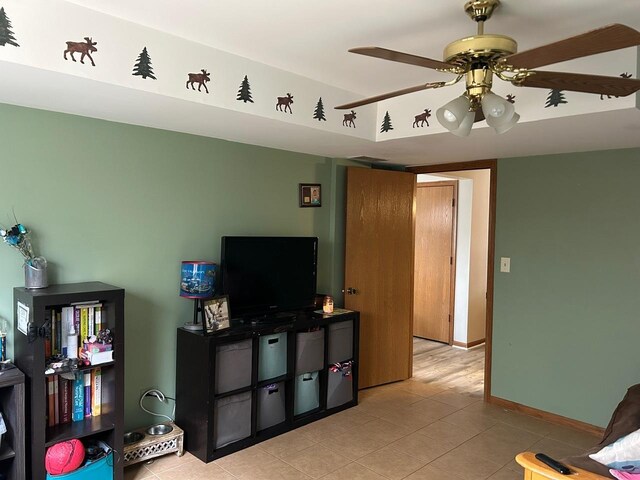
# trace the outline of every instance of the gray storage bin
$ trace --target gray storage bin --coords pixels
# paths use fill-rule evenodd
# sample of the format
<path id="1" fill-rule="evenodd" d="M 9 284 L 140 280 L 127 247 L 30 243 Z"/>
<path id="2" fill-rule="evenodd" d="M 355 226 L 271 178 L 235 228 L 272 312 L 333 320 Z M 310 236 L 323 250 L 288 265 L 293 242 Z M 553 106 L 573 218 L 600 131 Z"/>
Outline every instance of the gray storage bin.
<path id="1" fill-rule="evenodd" d="M 251 385 L 252 355 L 252 340 L 248 339 L 243 341 L 229 344 L 220 345 L 216 347 L 215 372 L 215 394 L 222 393 L 249 386 Z"/>
<path id="2" fill-rule="evenodd" d="M 283 381 L 279 383 L 270 385 L 258 389 L 257 401 L 258 405 L 257 430 L 260 431 L 285 421 L 285 385 Z"/>
<path id="3" fill-rule="evenodd" d="M 296 364 L 295 371 L 297 375 L 307 372 L 317 371 L 323 369 L 324 365 L 324 330 L 322 329 L 312 332 L 299 332 L 296 336 Z"/>
<path id="4" fill-rule="evenodd" d="M 344 404 L 351 401 L 353 398 L 353 379 L 350 361 L 347 366 L 340 366 L 340 369 L 330 368 L 328 374 L 327 399 L 327 408 L 330 409 Z"/>
<path id="5" fill-rule="evenodd" d="M 215 448 L 219 448 L 247 437 L 251 436 L 251 401 L 252 395 L 251 391 L 215 400 L 214 430 Z"/>
<path id="6" fill-rule="evenodd" d="M 328 344 L 328 364 L 334 364 L 352 359 L 353 355 L 353 320 L 335 323 L 329 325 Z"/>
<path id="7" fill-rule="evenodd" d="M 295 384 L 294 415 L 298 415 L 315 409 L 319 407 L 319 372 L 305 373 L 296 377 Z"/>
<path id="8" fill-rule="evenodd" d="M 287 374 L 287 332 L 275 334 L 260 336 L 259 341 L 258 381 L 260 381 L 281 376 Z"/>

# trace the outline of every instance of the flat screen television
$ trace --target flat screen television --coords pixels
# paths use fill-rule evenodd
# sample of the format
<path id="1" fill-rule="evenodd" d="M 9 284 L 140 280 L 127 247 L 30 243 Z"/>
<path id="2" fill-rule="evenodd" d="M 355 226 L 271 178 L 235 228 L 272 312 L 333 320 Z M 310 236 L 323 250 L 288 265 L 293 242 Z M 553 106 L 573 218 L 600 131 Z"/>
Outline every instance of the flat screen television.
<path id="1" fill-rule="evenodd" d="M 221 261 L 222 293 L 229 296 L 230 308 L 233 317 L 243 317 L 267 315 L 285 311 L 300 310 L 314 306 L 317 280 L 317 257 L 318 241 L 317 237 L 270 237 L 248 236 L 224 236 L 221 243 Z"/>

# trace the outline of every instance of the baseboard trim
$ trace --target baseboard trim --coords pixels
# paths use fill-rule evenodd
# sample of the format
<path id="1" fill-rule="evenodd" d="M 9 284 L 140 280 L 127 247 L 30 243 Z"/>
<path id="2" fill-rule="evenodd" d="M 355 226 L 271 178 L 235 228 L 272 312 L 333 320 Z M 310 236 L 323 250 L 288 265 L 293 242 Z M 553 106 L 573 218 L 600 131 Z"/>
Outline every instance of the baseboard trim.
<path id="1" fill-rule="evenodd" d="M 604 429 L 600 427 L 584 422 L 541 410 L 491 395 L 489 398 L 489 403 L 511 410 L 526 414 L 552 423 L 570 427 L 596 435 L 602 436 Z"/>
<path id="2" fill-rule="evenodd" d="M 470 348 L 483 344 L 486 341 L 485 338 L 477 340 L 468 343 L 456 341 L 451 342 L 454 347 L 455 346 L 467 349 Z"/>

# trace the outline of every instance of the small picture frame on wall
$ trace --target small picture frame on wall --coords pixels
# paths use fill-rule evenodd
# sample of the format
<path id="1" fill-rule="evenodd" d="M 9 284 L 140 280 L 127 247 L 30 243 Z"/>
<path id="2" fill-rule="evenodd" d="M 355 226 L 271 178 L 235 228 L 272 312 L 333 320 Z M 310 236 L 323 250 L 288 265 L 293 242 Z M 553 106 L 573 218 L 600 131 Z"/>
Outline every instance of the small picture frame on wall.
<path id="1" fill-rule="evenodd" d="M 299 207 L 321 207 L 321 184 L 299 184 Z"/>
<path id="2" fill-rule="evenodd" d="M 204 301 L 204 319 L 203 328 L 205 334 L 210 334 L 230 327 L 230 316 L 229 299 L 227 295 L 220 296 Z"/>

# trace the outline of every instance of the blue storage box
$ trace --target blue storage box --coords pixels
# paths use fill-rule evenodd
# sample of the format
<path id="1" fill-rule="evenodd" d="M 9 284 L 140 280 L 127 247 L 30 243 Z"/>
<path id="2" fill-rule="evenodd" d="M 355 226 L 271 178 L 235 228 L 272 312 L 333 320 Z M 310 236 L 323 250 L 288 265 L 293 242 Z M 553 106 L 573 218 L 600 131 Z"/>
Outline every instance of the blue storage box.
<path id="1" fill-rule="evenodd" d="M 113 480 L 114 477 L 113 472 L 113 452 L 109 452 L 107 456 L 90 463 L 88 463 L 82 467 L 72 472 L 66 474 L 56 475 L 47 474 L 46 479 L 49 480 Z"/>
<path id="2" fill-rule="evenodd" d="M 259 350 L 258 381 L 275 378 L 287 374 L 287 332 L 275 334 L 260 336 L 259 341 Z"/>
<path id="3" fill-rule="evenodd" d="M 295 384 L 294 414 L 297 415 L 311 411 L 319 407 L 319 372 L 312 372 L 296 376 Z"/>

